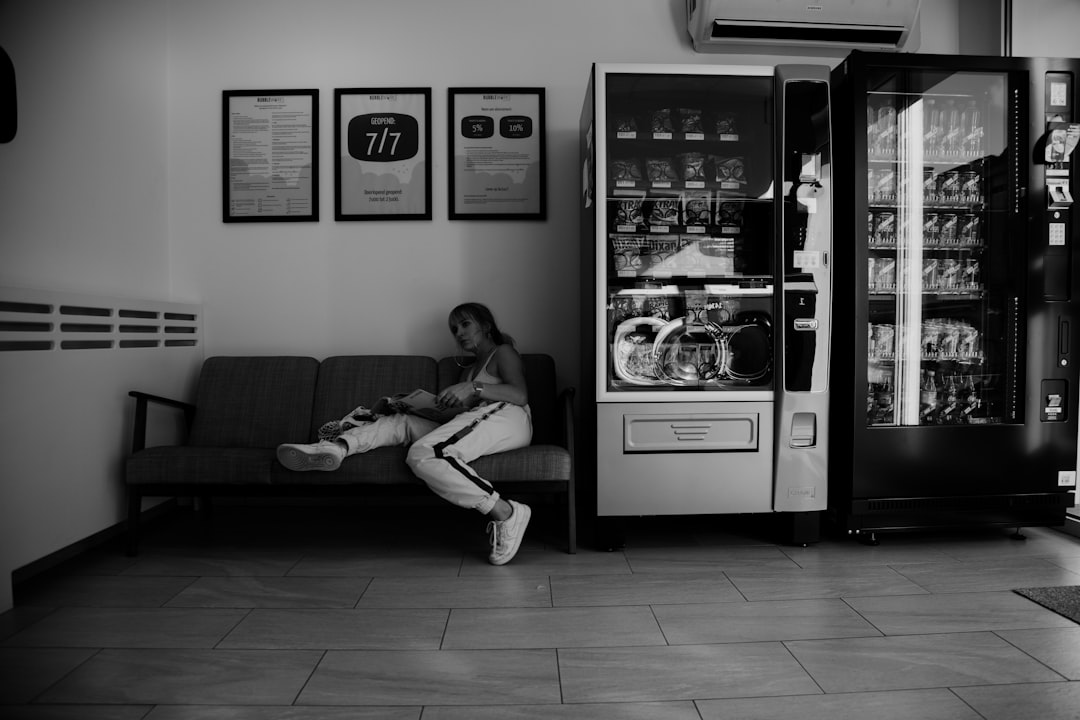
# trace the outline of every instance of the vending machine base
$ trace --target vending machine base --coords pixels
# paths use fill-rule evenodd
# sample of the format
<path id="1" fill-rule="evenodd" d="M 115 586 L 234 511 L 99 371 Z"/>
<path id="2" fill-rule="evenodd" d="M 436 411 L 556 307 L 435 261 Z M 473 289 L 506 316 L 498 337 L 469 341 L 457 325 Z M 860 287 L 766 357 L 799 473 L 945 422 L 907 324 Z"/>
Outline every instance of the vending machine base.
<path id="1" fill-rule="evenodd" d="M 1059 527 L 1065 523 L 1066 509 L 1073 504 L 1072 493 L 1056 492 L 995 495 L 937 497 L 906 497 L 856 498 L 851 500 L 846 512 L 840 512 L 838 508 L 831 509 L 828 518 L 829 522 L 838 532 L 862 538 L 880 534 L 918 530 L 942 530 L 976 527 Z"/>
<path id="2" fill-rule="evenodd" d="M 793 545 L 805 546 L 819 541 L 821 534 L 821 522 L 823 511 L 807 511 L 805 512 L 798 512 L 782 513 L 790 522 L 790 533 L 788 542 Z"/>
<path id="3" fill-rule="evenodd" d="M 647 517 L 597 517 L 593 529 L 593 547 L 601 551 L 611 552 L 623 549 L 627 546 L 627 538 L 641 522 L 650 523 L 672 520 L 686 527 L 701 526 L 708 529 L 703 532 L 726 531 L 726 527 L 735 527 L 738 533 L 750 535 L 763 541 L 784 545 L 804 547 L 820 542 L 824 511 L 807 511 L 803 512 L 777 512 L 743 515 L 680 516 L 667 518 Z"/>
<path id="4" fill-rule="evenodd" d="M 683 515 L 767 512 L 773 509 L 773 402 L 707 402 L 697 403 L 601 403 L 598 408 L 597 466 L 604 470 L 597 475 L 599 516 Z"/>
<path id="5" fill-rule="evenodd" d="M 804 546 L 819 540 L 821 512 L 774 512 L 774 402 L 741 402 L 669 403 L 603 403 L 598 406 L 597 465 L 604 470 L 597 476 L 597 546 L 610 551 L 625 545 L 626 526 L 631 519 L 666 516 L 750 516 L 767 534 L 779 536 L 781 542 Z"/>

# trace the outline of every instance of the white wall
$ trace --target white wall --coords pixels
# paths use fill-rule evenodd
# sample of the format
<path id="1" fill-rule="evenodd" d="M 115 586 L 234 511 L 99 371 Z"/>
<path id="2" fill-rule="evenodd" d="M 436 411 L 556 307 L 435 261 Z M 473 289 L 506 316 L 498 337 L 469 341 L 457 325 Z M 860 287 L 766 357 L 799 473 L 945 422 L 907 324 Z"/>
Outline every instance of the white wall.
<path id="1" fill-rule="evenodd" d="M 197 299 L 209 308 L 208 345 L 216 352 L 297 352 L 318 355 L 363 352 L 449 354 L 455 351 L 445 324 L 446 312 L 458 302 L 473 299 L 488 303 L 522 349 L 554 354 L 564 382 L 572 382 L 577 372 L 578 120 L 590 66 L 595 61 L 714 63 L 718 58 L 693 53 L 680 22 L 684 1 L 476 0 L 402 2 L 199 0 L 170 4 L 170 212 L 175 290 L 181 299 Z M 220 94 L 223 89 L 315 87 L 321 90 L 321 223 L 225 225 L 220 220 Z M 548 221 L 448 221 L 446 92 L 448 86 L 545 86 L 547 93 Z M 429 222 L 335 222 L 333 218 L 333 88 L 430 86 L 433 93 L 433 220 Z"/>
<path id="2" fill-rule="evenodd" d="M 843 53 L 815 57 L 695 54 L 685 30 L 685 0 L 414 0 L 410 2 L 335 0 L 187 0 L 169 3 L 169 219 L 174 299 L 201 302 L 208 309 L 207 344 L 213 353 L 295 352 L 322 356 L 358 352 L 448 354 L 455 351 L 444 323 L 448 308 L 466 299 L 486 302 L 524 350 L 554 354 L 563 383 L 576 384 L 578 348 L 578 119 L 592 62 L 771 64 L 778 61 L 837 63 Z M 547 89 L 548 217 L 547 222 L 447 220 L 446 93 L 448 86 L 543 86 Z M 320 155 L 321 223 L 222 224 L 220 214 L 220 96 L 223 89 L 315 87 L 321 91 Z M 429 222 L 335 222 L 333 218 L 333 92 L 334 88 L 430 86 L 433 92 L 433 220 Z M 928 0 L 924 14 L 921 52 L 955 52 L 958 21 L 955 0 Z"/>
<path id="3" fill-rule="evenodd" d="M 1080 57 L 1080 2 L 1076 0 L 1013 0 L 1012 29 L 1012 56 Z"/>
<path id="4" fill-rule="evenodd" d="M 95 1 L 17 0 L 0 3 L 0 43 L 16 66 L 19 120 L 15 141 L 0 146 L 0 286 L 60 291 L 60 297 L 168 298 L 170 281 L 167 174 L 168 116 L 166 6 L 160 2 L 125 0 Z M 124 515 L 120 462 L 130 440 L 130 403 L 125 393 L 131 386 L 165 394 L 182 391 L 190 379 L 174 354 L 95 351 L 0 352 L 0 457 L 5 458 L 0 476 L 0 611 L 11 607 L 11 571 L 115 524 Z"/>
<path id="5" fill-rule="evenodd" d="M 16 68 L 19 125 L 15 140 L 0 147 L 0 285 L 166 299 L 169 293 L 167 150 L 169 134 L 165 3 L 140 0 L 10 0 L 0 3 L 0 41 Z"/>
<path id="6" fill-rule="evenodd" d="M 578 117 L 592 62 L 771 64 L 782 61 L 836 63 L 841 55 L 701 55 L 691 51 L 682 0 L 142 0 L 5 0 L 0 3 L 0 43 L 17 66 L 20 123 L 15 142 L 0 146 L 0 286 L 199 303 L 204 309 L 205 354 L 294 353 L 320 357 L 340 353 L 449 353 L 454 350 L 444 323 L 448 307 L 470 298 L 488 303 L 524 351 L 547 351 L 557 359 L 563 384 L 576 384 L 578 371 Z M 24 459 L 4 466 L 0 505 L 13 499 L 15 486 L 48 476 L 59 514 L 35 507 L 22 520 L 40 527 L 12 526 L 2 542 L 14 544 L 19 562 L 28 562 L 118 521 L 124 420 L 100 421 L 122 411 L 102 404 L 97 392 L 72 392 L 48 365 L 19 357 L 0 367 L 0 457 Z M 548 220 L 544 222 L 447 221 L 446 90 L 449 86 L 544 86 L 547 90 Z M 433 88 L 433 220 L 429 222 L 334 222 L 333 217 L 333 88 L 420 85 Z M 221 220 L 221 90 L 316 86 L 321 92 L 321 223 L 224 224 Z M 957 51 L 957 0 L 924 0 L 921 52 Z M 93 441 L 79 443 L 77 453 L 57 453 L 55 436 L 26 421 L 56 416 L 70 429 L 94 427 Z M 142 388 L 166 394 L 186 386 L 172 368 L 137 379 Z M 98 361 L 85 363 L 83 385 L 100 389 Z M 0 576 L 0 612 L 11 604 L 6 579 Z"/>

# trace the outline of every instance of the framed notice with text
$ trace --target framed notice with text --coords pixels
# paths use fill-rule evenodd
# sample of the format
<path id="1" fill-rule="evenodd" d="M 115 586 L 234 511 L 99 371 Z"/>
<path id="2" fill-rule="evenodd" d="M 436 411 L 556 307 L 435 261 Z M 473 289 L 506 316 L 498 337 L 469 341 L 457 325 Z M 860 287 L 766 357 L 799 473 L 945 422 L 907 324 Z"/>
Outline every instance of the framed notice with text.
<path id="1" fill-rule="evenodd" d="M 318 221 L 319 204 L 318 187 L 318 108 L 319 92 L 316 88 L 295 90 L 245 90 L 223 91 L 223 222 L 298 221 Z"/>
<path id="2" fill-rule="evenodd" d="M 431 220 L 431 171 L 429 157 L 431 141 L 431 88 L 373 89 L 335 89 L 335 159 L 336 173 L 335 220 Z"/>
<path id="3" fill-rule="evenodd" d="M 545 96 L 544 88 L 449 88 L 449 219 L 546 219 Z"/>

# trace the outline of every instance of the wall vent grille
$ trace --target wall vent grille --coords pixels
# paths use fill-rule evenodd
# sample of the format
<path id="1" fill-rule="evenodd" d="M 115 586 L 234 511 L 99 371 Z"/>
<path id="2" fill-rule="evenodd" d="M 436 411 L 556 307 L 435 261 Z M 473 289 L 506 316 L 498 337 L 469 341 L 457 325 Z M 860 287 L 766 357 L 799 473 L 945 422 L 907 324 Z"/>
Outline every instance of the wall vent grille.
<path id="1" fill-rule="evenodd" d="M 201 306 L 148 300 L 95 297 L 17 288 L 0 288 L 0 352 L 23 352 L 87 350 L 149 349 L 200 346 L 202 341 Z"/>

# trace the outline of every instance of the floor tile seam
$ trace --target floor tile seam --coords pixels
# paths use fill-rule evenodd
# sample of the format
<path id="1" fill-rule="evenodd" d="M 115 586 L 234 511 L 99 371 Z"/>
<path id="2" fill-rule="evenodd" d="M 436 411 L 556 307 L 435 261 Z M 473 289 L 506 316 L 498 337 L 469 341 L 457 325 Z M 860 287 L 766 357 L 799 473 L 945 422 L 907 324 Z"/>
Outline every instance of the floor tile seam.
<path id="1" fill-rule="evenodd" d="M 889 563 L 886 567 L 887 567 L 899 576 L 917 587 L 927 594 L 934 594 L 932 590 L 916 580 L 894 565 Z"/>
<path id="2" fill-rule="evenodd" d="M 190 581 L 184 587 L 180 589 L 171 597 L 160 605 L 157 607 L 164 608 L 174 608 L 177 606 L 170 606 L 170 603 L 176 600 L 181 594 L 190 589 L 202 579 L 202 576 L 197 576 L 190 579 Z M 177 580 L 188 578 L 190 576 L 176 576 Z"/>
<path id="3" fill-rule="evenodd" d="M 928 598 L 938 596 L 953 596 L 966 594 L 971 595 L 998 595 L 1003 597 L 1015 594 L 1010 590 L 963 590 L 952 592 L 938 592 L 914 593 L 898 595 L 866 595 L 862 594 L 852 595 L 841 595 L 837 598 L 842 600 L 856 612 L 860 611 L 852 605 L 850 601 L 855 601 L 864 600 L 869 601 L 882 600 L 888 598 Z"/>
<path id="4" fill-rule="evenodd" d="M 914 568 L 933 569 L 933 566 L 948 566 L 952 568 L 973 568 L 986 570 L 1015 568 L 1028 569 L 1036 561 L 1040 567 L 1047 569 L 1064 569 L 1073 574 L 1078 574 L 1057 564 L 1057 561 L 1063 559 L 1058 555 L 1039 555 L 1033 554 L 1025 555 L 995 556 L 988 554 L 981 554 L 969 556 L 949 556 L 942 560 L 925 561 L 921 562 L 907 561 L 896 561 L 889 564 L 893 566 L 908 566 Z M 1080 557 L 1069 556 L 1069 560 L 1080 560 Z"/>
<path id="5" fill-rule="evenodd" d="M 759 597 L 755 595 L 746 599 L 746 603 L 790 602 L 824 600 L 836 600 L 845 598 L 864 597 L 873 598 L 896 597 L 921 597 L 931 594 L 924 592 L 915 592 L 899 594 L 865 595 L 858 595 L 846 594 L 842 591 L 832 591 L 825 590 L 816 592 L 807 591 L 809 594 L 789 595 L 778 597 Z"/>
<path id="6" fill-rule="evenodd" d="M 725 648 L 733 646 L 777 646 L 790 642 L 805 642 L 798 640 L 763 640 L 759 641 L 739 641 L 716 643 L 692 643 L 673 645 L 663 644 L 597 645 L 545 645 L 505 647 L 401 648 L 388 647 L 378 648 L 360 648 L 338 647 L 314 648 L 291 647 L 287 648 L 175 648 L 179 650 L 193 650 L 214 653 L 238 652 L 245 653 L 281 653 L 314 652 L 350 655 L 370 654 L 485 654 L 493 652 L 522 653 L 550 652 L 556 654 L 568 652 L 593 651 L 597 652 L 612 651 L 644 651 L 661 649 L 684 650 L 707 648 Z M 173 650 L 169 648 L 118 648 L 108 647 L 103 650 L 120 651 Z"/>
<path id="7" fill-rule="evenodd" d="M 383 610 L 467 610 L 480 611 L 544 609 L 552 609 L 556 607 L 568 607 L 566 606 L 553 606 L 541 604 L 478 605 L 414 605 L 395 603 L 359 606 L 354 608 L 309 608 L 313 609 L 334 609 L 349 610 L 357 612 Z M 283 609 L 295 609 L 293 608 L 279 608 Z"/>
<path id="8" fill-rule="evenodd" d="M 467 607 L 459 606 L 450 608 L 456 610 L 476 610 L 480 611 L 489 610 L 493 611 L 506 610 L 534 610 L 538 611 L 557 610 L 604 610 L 617 610 L 625 608 L 651 608 L 656 605 L 662 606 L 667 605 L 696 605 L 709 603 L 665 603 L 634 602 L 630 603 L 605 603 L 598 605 L 562 605 L 550 607 L 544 606 L 509 606 L 487 607 Z M 731 603 L 717 602 L 716 604 L 733 604 Z"/>
<path id="9" fill-rule="evenodd" d="M 889 637 L 874 629 L 877 634 L 865 634 L 827 636 L 815 636 L 802 638 L 798 637 L 775 638 L 756 640 L 719 640 L 708 643 L 695 642 L 687 643 L 668 643 L 672 647 L 680 647 L 693 646 L 746 644 L 798 642 L 821 641 L 837 641 L 872 639 Z"/>
<path id="10" fill-rule="evenodd" d="M 453 615 L 453 609 L 447 609 L 445 618 L 443 624 L 442 630 L 440 634 L 437 650 L 442 651 L 445 647 L 447 637 L 449 632 L 451 619 Z"/>
<path id="11" fill-rule="evenodd" d="M 882 637 L 890 637 L 902 635 L 907 636 L 913 634 L 890 634 L 880 627 L 873 621 L 850 603 L 847 598 L 840 598 L 854 613 L 859 615 L 864 621 L 878 631 Z M 857 597 L 880 597 L 878 596 L 854 596 Z M 902 596 L 885 596 L 888 597 L 904 597 Z"/>
<path id="12" fill-rule="evenodd" d="M 1001 641 L 1005 642 L 1009 649 L 1016 650 L 1046 669 L 1058 676 L 1061 679 L 1048 682 L 1075 682 L 1058 670 L 1009 641 L 994 630 L 985 630 L 957 631 L 947 631 L 930 633 L 881 635 L 880 638 L 866 637 L 857 637 L 829 639 L 811 638 L 813 639 L 782 641 L 786 642 L 796 642 L 809 644 L 820 642 L 837 642 L 869 640 L 879 639 L 883 641 L 919 638 L 931 638 L 937 636 L 948 636 L 981 635 L 992 636 Z M 997 683 L 1000 684 L 1021 684 L 1025 681 L 1016 681 L 1016 683 Z M 1034 628 L 1038 630 L 1045 630 L 1054 628 Z M 1001 631 L 1011 633 L 1011 629 Z M 959 687 L 969 687 L 965 685 Z"/>
<path id="13" fill-rule="evenodd" d="M 566 695 L 564 687 L 562 670 L 563 664 L 560 655 L 560 651 L 557 647 L 554 652 L 555 672 L 555 676 L 559 692 L 560 704 L 567 704 L 566 699 Z M 423 712 L 421 714 L 421 720 L 422 720 Z"/>
<path id="14" fill-rule="evenodd" d="M 47 619 L 55 615 L 59 610 L 63 609 L 63 606 L 52 607 L 46 606 L 20 606 L 23 607 L 34 607 L 48 611 L 43 615 L 30 621 L 27 625 L 18 628 L 9 634 L 0 638 L 0 649 L 11 646 L 10 644 L 11 640 Z"/>
<path id="15" fill-rule="evenodd" d="M 955 628 L 951 629 L 892 632 L 881 630 L 877 626 L 881 638 L 907 638 L 940 635 L 966 635 L 982 633 L 989 633 L 1021 631 L 1053 630 L 1064 629 L 1060 626 L 1007 627 L 985 627 L 969 629 L 963 629 Z"/>
<path id="16" fill-rule="evenodd" d="M 299 701 L 307 687 L 313 679 L 319 668 L 326 658 L 330 651 L 325 649 L 321 654 L 316 662 L 312 666 L 306 677 L 298 689 L 289 706 L 290 707 L 295 707 L 299 705 Z M 227 707 L 235 707 L 233 704 Z"/>
<path id="17" fill-rule="evenodd" d="M 985 688 L 991 688 L 1002 687 L 999 685 L 974 685 L 970 686 L 956 686 L 946 688 L 951 694 L 968 707 L 981 718 L 987 717 L 984 713 L 980 712 L 965 698 L 957 691 L 962 690 Z M 1059 683 L 1055 682 L 1028 682 L 1026 683 L 1015 683 L 1026 685 L 1039 685 L 1043 684 L 1050 685 L 1055 685 Z"/>
<path id="18" fill-rule="evenodd" d="M 599 646 L 560 646 L 548 648 L 504 648 L 504 650 L 541 650 L 550 649 L 564 652 L 579 651 L 622 651 L 639 650 L 643 651 L 663 649 L 678 650 L 706 649 L 710 648 L 717 649 L 735 646 L 779 646 L 792 641 L 771 639 L 769 640 L 741 640 L 729 642 L 701 642 L 672 645 L 666 644 L 642 644 Z"/>
<path id="19" fill-rule="evenodd" d="M 723 571 L 721 574 L 726 581 L 745 602 L 750 602 L 750 599 L 747 595 L 735 582 L 728 571 Z"/>
<path id="20" fill-rule="evenodd" d="M 1077 681 L 1065 680 L 1014 680 L 997 683 L 991 683 L 981 682 L 965 685 L 951 685 L 933 688 L 947 690 L 959 696 L 959 691 L 967 690 L 1006 688 L 1010 687 L 1023 686 L 1045 685 L 1049 688 L 1054 687 L 1062 687 L 1070 685 L 1080 685 Z"/>
<path id="21" fill-rule="evenodd" d="M 704 712 L 702 708 L 699 704 L 700 700 L 694 699 L 690 701 L 692 705 L 694 710 L 697 714 L 698 720 L 705 720 Z"/>
<path id="22" fill-rule="evenodd" d="M 352 606 L 352 609 L 358 609 L 365 595 L 369 591 L 374 581 L 374 577 L 367 577 L 364 585 Z"/>
<path id="23" fill-rule="evenodd" d="M 58 686 L 82 667 L 96 658 L 104 651 L 104 648 L 71 648 L 73 649 L 94 650 L 88 656 L 64 673 L 48 686 L 44 688 L 27 703 L 27 705 L 34 705 L 51 690 Z"/>
<path id="24" fill-rule="evenodd" d="M 793 641 L 781 641 L 780 644 L 791 660 L 797 664 L 804 674 L 818 689 L 822 695 L 828 694 L 824 688 L 804 664 L 795 654 L 788 643 Z"/>
<path id="25" fill-rule="evenodd" d="M 133 652 L 176 652 L 201 651 L 213 653 L 242 652 L 287 652 L 310 651 L 324 651 L 332 648 L 290 647 L 222 646 L 223 639 L 212 644 L 166 644 L 144 645 L 122 644 L 72 645 L 26 645 L 0 649 L 10 649 L 23 651 L 30 650 L 83 650 Z"/>
<path id="26" fill-rule="evenodd" d="M 1049 689 L 1050 688 L 1073 686 L 1080 688 L 1080 681 L 1072 680 L 1018 680 L 1001 683 L 985 683 L 969 685 L 955 685 L 944 688 L 954 692 L 961 690 L 975 690 L 983 688 L 989 689 L 1013 686 L 1045 686 Z"/>
<path id="27" fill-rule="evenodd" d="M 288 577 L 292 571 L 304 561 L 307 555 L 304 551 L 300 551 L 294 562 L 282 573 L 282 577 Z"/>
<path id="28" fill-rule="evenodd" d="M 955 590 L 941 591 L 927 591 L 920 593 L 900 593 L 885 595 L 847 594 L 842 596 L 846 598 L 857 599 L 863 598 L 872 599 L 895 597 L 893 598 L 916 597 L 947 596 L 953 596 L 966 594 L 971 595 L 996 594 L 1004 596 L 1013 594 L 1013 588 L 978 588 L 974 589 L 968 588 Z"/>
<path id="29" fill-rule="evenodd" d="M 218 649 L 223 643 L 227 642 L 229 638 L 239 627 L 246 620 L 255 612 L 255 609 L 247 609 L 239 619 L 233 624 L 231 628 L 224 633 L 213 646 L 213 649 Z"/>
<path id="30" fill-rule="evenodd" d="M 1028 652 L 999 633 L 1004 632 L 1011 632 L 1012 628 L 1008 630 L 995 631 L 992 633 L 1010 646 L 1044 667 L 1053 672 L 1067 681 L 1074 682 L 1066 676 L 1060 671 L 1050 665 L 1046 662 Z M 1048 628 L 1035 628 L 1039 630 L 1050 629 Z"/>
<path id="31" fill-rule="evenodd" d="M 663 625 L 656 613 L 656 609 L 654 605 L 650 604 L 648 607 L 652 618 L 657 630 L 663 639 L 666 646 L 674 646 L 667 634 L 664 630 Z"/>
<path id="32" fill-rule="evenodd" d="M 1080 563 L 1080 556 L 1068 556 L 1066 559 L 1059 556 L 1047 557 L 1049 556 L 1043 556 L 1039 558 L 1069 573 L 1077 576 L 1077 584 L 1080 584 L 1080 573 L 1068 567 L 1060 562 L 1066 560 Z"/>
<path id="33" fill-rule="evenodd" d="M 551 606 L 555 608 L 590 608 L 647 606 L 652 607 L 676 607 L 710 605 L 739 605 L 762 601 L 748 601 L 743 597 L 726 600 L 673 601 L 663 602 L 638 602 L 613 604 L 609 602 L 587 603 L 562 603 Z"/>

